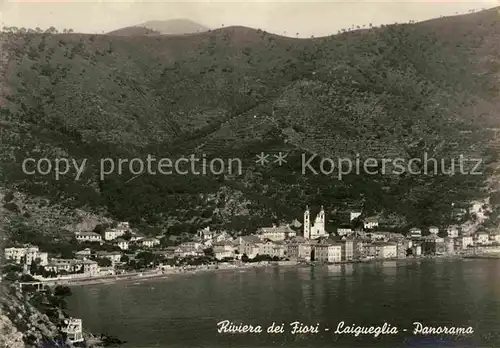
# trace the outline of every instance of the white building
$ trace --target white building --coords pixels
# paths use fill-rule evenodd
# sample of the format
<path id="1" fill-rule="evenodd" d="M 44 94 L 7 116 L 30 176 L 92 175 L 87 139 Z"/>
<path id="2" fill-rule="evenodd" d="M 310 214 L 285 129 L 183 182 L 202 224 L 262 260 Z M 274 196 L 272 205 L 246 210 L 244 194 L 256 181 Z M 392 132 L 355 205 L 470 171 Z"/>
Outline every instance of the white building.
<path id="1" fill-rule="evenodd" d="M 104 251 L 98 251 L 97 253 L 96 251 L 96 256 L 100 258 L 105 258 L 110 260 L 113 264 L 121 261 L 122 253 L 117 251 L 110 252 Z"/>
<path id="2" fill-rule="evenodd" d="M 484 232 L 479 232 L 474 235 L 475 243 L 475 244 L 480 245 L 486 245 L 490 244 L 490 241 L 489 234 Z"/>
<path id="3" fill-rule="evenodd" d="M 379 222 L 378 217 L 374 216 L 370 217 L 365 218 L 363 223 L 364 229 L 373 229 L 379 226 Z"/>
<path id="4" fill-rule="evenodd" d="M 421 245 L 413 245 L 412 250 L 414 256 L 421 256 L 422 254 L 422 249 Z"/>
<path id="5" fill-rule="evenodd" d="M 121 238 L 119 238 L 115 240 L 115 242 L 120 249 L 123 250 L 128 250 L 129 248 L 129 243 L 128 241 Z"/>
<path id="6" fill-rule="evenodd" d="M 30 265 L 34 261 L 39 262 L 40 265 L 44 266 L 48 264 L 48 253 L 44 252 L 40 252 L 38 246 L 27 246 L 23 247 L 13 247 L 4 249 L 5 257 L 8 260 L 14 261 L 15 263 L 19 263 L 24 262 L 24 264 Z"/>
<path id="7" fill-rule="evenodd" d="M 82 260 L 81 262 L 84 272 L 84 274 L 91 276 L 93 276 L 99 274 L 99 267 L 96 261 L 88 260 Z"/>
<path id="8" fill-rule="evenodd" d="M 456 242 L 455 246 L 456 248 L 454 249 L 465 249 L 470 246 L 472 246 L 474 245 L 474 241 L 472 236 L 461 236 L 455 239 Z"/>
<path id="9" fill-rule="evenodd" d="M 350 221 L 352 221 L 360 216 L 361 216 L 362 213 L 358 211 L 351 211 L 350 214 Z"/>
<path id="10" fill-rule="evenodd" d="M 210 227 L 208 226 L 203 229 L 199 231 L 198 231 L 197 235 L 204 241 L 212 240 L 215 236 L 217 234 L 213 231 L 210 231 Z"/>
<path id="11" fill-rule="evenodd" d="M 429 229 L 429 233 L 435 235 L 437 235 L 439 232 L 439 228 L 435 226 L 430 226 Z"/>
<path id="12" fill-rule="evenodd" d="M 500 234 L 490 234 L 490 242 L 493 244 L 500 244 Z"/>
<path id="13" fill-rule="evenodd" d="M 451 238 L 457 238 L 459 235 L 459 231 L 457 227 L 455 226 L 449 226 L 447 229 L 447 236 Z"/>
<path id="14" fill-rule="evenodd" d="M 13 261 L 16 263 L 21 263 L 26 254 L 26 249 L 28 248 L 22 247 L 13 247 L 9 248 L 4 248 L 5 258 L 8 260 Z"/>
<path id="15" fill-rule="evenodd" d="M 65 326 L 60 330 L 65 333 L 66 333 L 67 337 L 68 340 L 72 343 L 82 342 L 84 341 L 83 334 L 82 319 L 69 318 L 64 321 Z"/>
<path id="16" fill-rule="evenodd" d="M 410 238 L 420 238 L 422 236 L 422 232 L 421 229 L 414 227 L 409 230 L 409 234 Z"/>
<path id="17" fill-rule="evenodd" d="M 310 217 L 310 212 L 308 206 L 304 214 L 304 225 L 303 223 L 304 231 L 303 229 L 304 238 L 309 239 L 315 239 L 328 236 L 328 234 L 325 229 L 325 214 L 323 206 L 322 206 L 320 211 L 318 215 L 317 215 L 313 224 L 311 224 Z"/>
<path id="18" fill-rule="evenodd" d="M 101 242 L 102 240 L 102 236 L 99 234 L 95 232 L 76 232 L 75 235 L 76 240 L 80 242 Z"/>
<path id="19" fill-rule="evenodd" d="M 375 243 L 376 253 L 376 257 L 382 259 L 396 258 L 397 256 L 397 244 L 395 243 L 390 243 L 383 242 L 379 243 Z"/>
<path id="20" fill-rule="evenodd" d="M 104 233 L 104 238 L 106 241 L 110 241 L 120 237 L 124 235 L 127 232 L 123 229 L 113 228 L 115 229 L 106 230 Z"/>
<path id="21" fill-rule="evenodd" d="M 38 262 L 39 265 L 44 266 L 48 264 L 48 253 L 46 252 L 40 252 L 38 247 L 28 247 L 26 253 L 26 264 L 30 266 L 32 262 Z"/>
<path id="22" fill-rule="evenodd" d="M 160 244 L 160 242 L 158 239 L 154 238 L 143 238 L 145 239 L 141 239 L 140 241 L 142 245 L 142 246 L 150 248 L 154 247 Z"/>
<path id="23" fill-rule="evenodd" d="M 116 229 L 119 230 L 123 231 L 124 233 L 131 232 L 131 231 L 130 227 L 129 222 L 121 222 L 117 225 Z"/>

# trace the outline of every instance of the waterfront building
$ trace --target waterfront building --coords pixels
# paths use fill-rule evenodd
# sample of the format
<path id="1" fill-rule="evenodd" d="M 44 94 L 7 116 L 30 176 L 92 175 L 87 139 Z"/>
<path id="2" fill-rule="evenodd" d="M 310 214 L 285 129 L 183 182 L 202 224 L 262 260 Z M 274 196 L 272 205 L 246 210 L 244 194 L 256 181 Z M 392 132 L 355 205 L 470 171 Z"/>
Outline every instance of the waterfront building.
<path id="1" fill-rule="evenodd" d="M 500 244 L 500 234 L 496 233 L 494 233 L 489 235 L 490 243 L 493 244 Z"/>
<path id="2" fill-rule="evenodd" d="M 412 254 L 415 256 L 421 256 L 422 254 L 422 248 L 420 244 L 418 244 L 414 243 L 412 246 Z"/>
<path id="3" fill-rule="evenodd" d="M 372 243 L 365 244 L 366 256 L 367 257 L 379 259 L 388 259 L 397 257 L 397 244 L 388 242 L 374 242 Z"/>
<path id="4" fill-rule="evenodd" d="M 285 244 L 285 248 L 286 254 L 288 258 L 297 260 L 306 261 L 311 261 L 311 250 L 312 252 L 311 244 L 301 236 L 297 236 L 289 242 Z"/>
<path id="5" fill-rule="evenodd" d="M 259 254 L 262 255 L 266 255 L 273 256 L 273 252 L 275 245 L 272 241 L 269 240 L 259 245 Z"/>
<path id="6" fill-rule="evenodd" d="M 342 249 L 341 245 L 331 240 L 327 239 L 319 242 L 314 245 L 313 246 L 314 261 L 325 262 L 329 263 L 342 262 Z"/>
<path id="7" fill-rule="evenodd" d="M 313 224 L 311 224 L 310 217 L 310 211 L 308 207 L 306 209 L 304 213 L 303 236 L 307 239 L 316 239 L 329 236 L 325 229 L 325 214 L 323 206 L 322 206 L 320 211 L 316 217 Z"/>
<path id="8" fill-rule="evenodd" d="M 362 237 L 357 237 L 352 239 L 353 241 L 353 258 L 354 260 L 358 260 L 363 259 L 367 257 L 367 251 L 368 251 L 366 247 L 370 242 L 370 240 Z"/>
<path id="9" fill-rule="evenodd" d="M 444 239 L 434 234 L 427 236 L 423 238 L 422 245 L 422 250 L 423 254 L 428 255 L 434 255 L 438 254 L 443 253 L 445 252 L 445 248 Z"/>
<path id="10" fill-rule="evenodd" d="M 67 335 L 67 339 L 73 344 L 74 343 L 84 342 L 83 333 L 82 319 L 70 318 L 65 320 L 64 321 L 65 326 L 62 327 L 61 331 Z"/>
<path id="11" fill-rule="evenodd" d="M 349 226 L 339 226 L 337 229 L 337 235 L 340 236 L 345 236 L 353 234 L 353 229 Z"/>
<path id="12" fill-rule="evenodd" d="M 274 242 L 274 246 L 272 251 L 272 255 L 270 256 L 282 258 L 285 257 L 286 253 L 286 248 L 284 243 L 282 242 Z"/>
<path id="13" fill-rule="evenodd" d="M 333 236 L 329 237 L 329 239 L 336 243 L 340 244 L 341 246 L 341 260 L 344 261 L 350 261 L 354 260 L 354 239 L 349 236 L 336 236 L 332 237 Z"/>
<path id="14" fill-rule="evenodd" d="M 82 267 L 83 260 L 71 259 L 50 258 L 48 265 L 44 266 L 45 270 L 49 271 L 53 271 L 57 273 L 65 272 L 72 273 L 80 271 Z"/>
<path id="15" fill-rule="evenodd" d="M 444 238 L 445 252 L 446 254 L 451 255 L 455 253 L 455 242 L 454 238 L 446 237 Z"/>
<path id="16" fill-rule="evenodd" d="M 221 260 L 225 258 L 233 258 L 235 255 L 235 246 L 230 242 L 219 242 L 213 245 L 213 252 L 215 257 L 217 260 Z"/>
<path id="17" fill-rule="evenodd" d="M 245 244 L 241 246 L 241 248 L 242 252 L 240 252 L 243 256 L 243 254 L 247 255 L 247 257 L 251 259 L 256 257 L 259 253 L 260 249 L 260 245 L 261 243 L 257 244 Z"/>
<path id="18" fill-rule="evenodd" d="M 455 238 L 455 250 L 464 250 L 474 245 L 473 237 L 471 236 L 460 236 L 457 238 Z"/>
<path id="19" fill-rule="evenodd" d="M 476 245 L 489 245 L 490 243 L 490 241 L 489 234 L 485 232 L 479 232 L 473 235 L 474 243 Z"/>
<path id="20" fill-rule="evenodd" d="M 82 261 L 83 273 L 87 275 L 92 276 L 99 274 L 99 267 L 96 261 L 90 260 L 84 260 Z"/>
<path id="21" fill-rule="evenodd" d="M 403 259 L 401 258 L 406 258 L 407 254 L 407 249 L 408 249 L 405 244 L 405 241 L 401 240 L 402 241 L 398 241 L 396 245 L 397 245 L 397 258 Z"/>

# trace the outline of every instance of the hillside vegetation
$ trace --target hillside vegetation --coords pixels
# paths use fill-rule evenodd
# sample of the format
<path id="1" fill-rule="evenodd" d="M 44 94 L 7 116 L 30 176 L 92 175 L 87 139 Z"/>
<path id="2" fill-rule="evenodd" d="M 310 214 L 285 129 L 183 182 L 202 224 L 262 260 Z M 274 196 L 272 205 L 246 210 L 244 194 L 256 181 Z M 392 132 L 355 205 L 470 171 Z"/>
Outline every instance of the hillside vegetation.
<path id="1" fill-rule="evenodd" d="M 104 207 L 113 218 L 165 228 L 174 233 L 207 224 L 248 230 L 275 220 L 288 220 L 301 216 L 304 205 L 325 205 L 332 218 L 348 204 L 363 204 L 367 213 L 381 213 L 385 224 L 401 229 L 411 225 L 442 225 L 453 222 L 452 202 L 468 202 L 488 195 L 485 179 L 496 173 L 496 143 L 490 129 L 499 128 L 499 55 L 500 24 L 495 10 L 414 24 L 391 25 L 316 39 L 291 39 L 244 27 L 231 27 L 193 35 L 173 36 L 129 36 L 62 34 L 2 34 L 9 51 L 1 103 L 0 185 L 50 199 L 54 203 L 92 210 Z M 423 158 L 425 152 L 436 159 L 483 158 L 483 175 L 371 175 L 354 173 L 343 176 L 301 173 L 301 155 L 325 157 Z M 209 158 L 241 158 L 245 167 L 242 175 L 135 175 L 127 171 L 100 179 L 97 165 L 100 158 L 169 157 L 187 156 L 194 153 Z M 86 171 L 78 182 L 69 174 L 57 181 L 53 175 L 25 175 L 20 167 L 24 158 L 59 157 L 86 159 L 94 166 Z M 271 154 L 288 153 L 287 164 L 262 167 L 255 163 L 257 153 Z"/>

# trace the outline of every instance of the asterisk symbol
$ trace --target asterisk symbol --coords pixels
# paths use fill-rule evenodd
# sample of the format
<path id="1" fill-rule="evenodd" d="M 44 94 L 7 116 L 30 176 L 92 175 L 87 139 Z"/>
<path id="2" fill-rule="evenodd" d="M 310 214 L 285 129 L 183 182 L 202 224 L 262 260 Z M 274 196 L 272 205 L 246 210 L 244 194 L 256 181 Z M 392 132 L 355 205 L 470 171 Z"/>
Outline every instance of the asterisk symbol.
<path id="1" fill-rule="evenodd" d="M 284 159 L 287 157 L 287 154 L 283 154 L 282 152 L 279 152 L 279 154 L 273 156 L 276 158 L 275 163 L 277 163 L 281 166 L 283 163 L 287 163 L 288 162 Z"/>
<path id="2" fill-rule="evenodd" d="M 261 151 L 260 156 L 258 153 L 256 163 L 262 165 L 264 165 L 268 163 L 269 161 L 268 159 L 269 155 L 262 152 Z"/>

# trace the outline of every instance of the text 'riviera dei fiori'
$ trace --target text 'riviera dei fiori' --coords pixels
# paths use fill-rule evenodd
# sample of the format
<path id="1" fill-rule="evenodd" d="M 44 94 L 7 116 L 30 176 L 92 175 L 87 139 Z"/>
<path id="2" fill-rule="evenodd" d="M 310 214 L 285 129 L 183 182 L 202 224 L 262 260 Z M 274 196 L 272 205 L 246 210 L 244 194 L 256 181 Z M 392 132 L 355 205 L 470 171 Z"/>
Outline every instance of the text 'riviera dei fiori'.
<path id="1" fill-rule="evenodd" d="M 274 322 L 270 325 L 264 327 L 260 325 L 237 324 L 228 320 L 224 320 L 217 323 L 218 333 L 240 334 L 247 333 L 252 333 L 261 334 L 259 333 L 278 334 L 290 333 L 293 334 L 316 334 L 320 332 L 320 327 L 319 323 L 311 324 L 305 324 L 297 321 L 287 324 Z"/>

